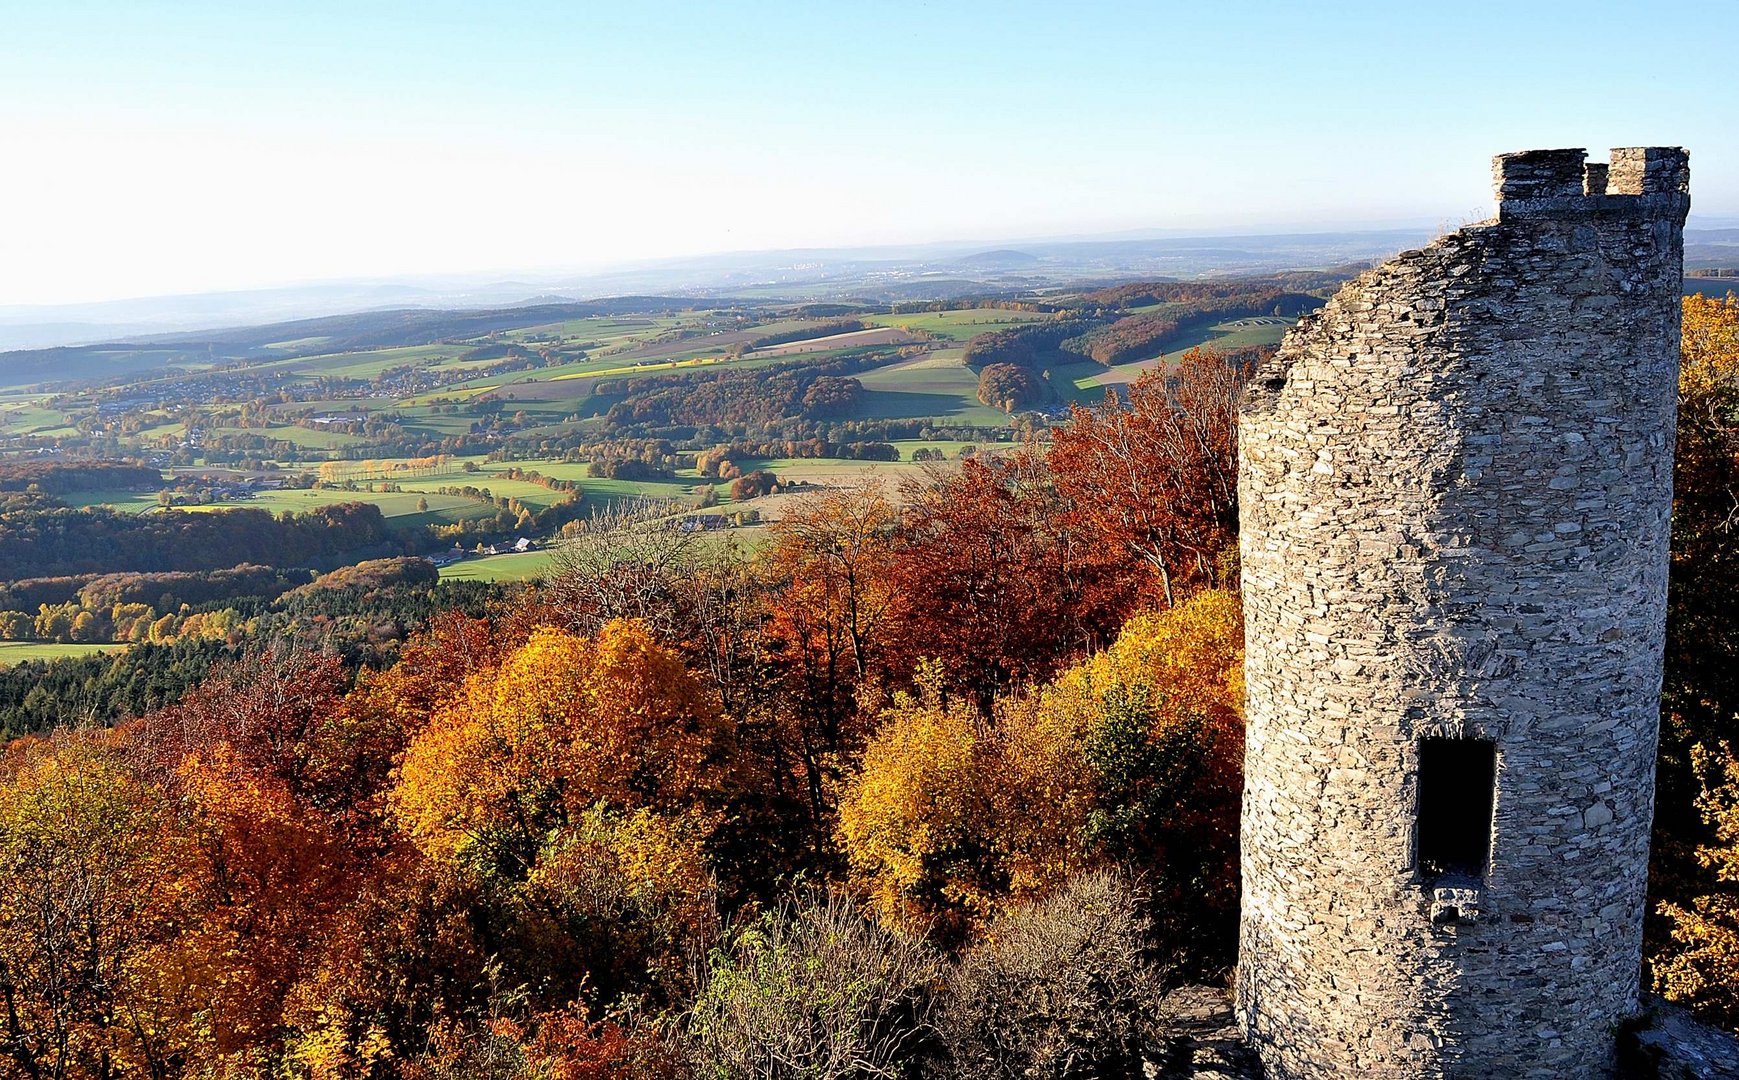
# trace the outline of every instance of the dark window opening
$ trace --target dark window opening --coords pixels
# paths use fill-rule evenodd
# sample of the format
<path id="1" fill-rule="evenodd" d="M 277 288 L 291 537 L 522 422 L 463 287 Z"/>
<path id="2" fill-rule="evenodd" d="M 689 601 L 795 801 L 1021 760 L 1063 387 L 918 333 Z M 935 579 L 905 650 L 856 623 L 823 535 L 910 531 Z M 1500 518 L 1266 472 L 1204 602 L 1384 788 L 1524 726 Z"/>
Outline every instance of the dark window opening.
<path id="1" fill-rule="evenodd" d="M 1420 742 L 1417 823 L 1418 864 L 1423 877 L 1432 878 L 1456 875 L 1478 878 L 1485 876 L 1490 857 L 1495 781 L 1495 745 L 1492 741 L 1471 739 L 1427 738 Z"/>

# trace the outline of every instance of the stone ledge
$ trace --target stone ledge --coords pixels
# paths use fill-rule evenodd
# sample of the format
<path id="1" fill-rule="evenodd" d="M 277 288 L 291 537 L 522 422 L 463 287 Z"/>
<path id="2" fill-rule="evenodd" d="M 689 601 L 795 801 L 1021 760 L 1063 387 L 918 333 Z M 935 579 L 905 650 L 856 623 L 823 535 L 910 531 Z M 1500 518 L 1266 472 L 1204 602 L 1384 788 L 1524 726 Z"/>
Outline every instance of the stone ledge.
<path id="1" fill-rule="evenodd" d="M 1620 1037 L 1621 1076 L 1628 1080 L 1739 1080 L 1739 1039 L 1732 1034 L 1700 1024 L 1687 1012 L 1657 999 L 1650 999 L 1636 1026 L 1628 1026 Z"/>
<path id="2" fill-rule="evenodd" d="M 1254 1052 L 1242 1041 L 1228 991 L 1221 987 L 1194 985 L 1171 990 L 1161 1001 L 1158 1012 L 1170 1037 L 1147 1057 L 1143 1070 L 1144 1080 L 1265 1080 L 1265 1073 Z M 1620 1034 L 1620 1080 L 1739 1080 L 1739 1036 L 1697 1023 L 1686 1011 L 1651 998 L 1646 1003 L 1646 1012 Z"/>

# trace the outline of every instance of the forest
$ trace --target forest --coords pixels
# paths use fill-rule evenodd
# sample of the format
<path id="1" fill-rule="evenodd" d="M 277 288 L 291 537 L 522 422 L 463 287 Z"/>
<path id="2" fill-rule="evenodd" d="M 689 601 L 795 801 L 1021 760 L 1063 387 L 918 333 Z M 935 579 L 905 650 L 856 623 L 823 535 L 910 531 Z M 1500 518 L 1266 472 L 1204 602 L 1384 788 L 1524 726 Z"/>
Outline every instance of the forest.
<path id="1" fill-rule="evenodd" d="M 1169 986 L 1224 980 L 1235 946 L 1242 741 L 1242 623 L 1238 598 L 1235 405 L 1255 357 L 1202 347 L 1056 424 L 1048 441 L 922 468 L 897 486 L 834 487 L 795 505 L 755 547 L 657 527 L 630 505 L 580 524 L 541 586 L 455 595 L 388 565 L 286 590 L 273 603 L 353 612 L 347 633 L 321 634 L 310 617 L 220 646 L 175 645 L 186 694 L 113 693 L 103 705 L 129 718 L 36 730 L 0 748 L 0 961 L 0 1077 L 255 1076 L 326 1078 L 1136 1077 L 1165 1058 L 1175 1033 L 1154 1003 Z M 1739 757 L 1730 741 L 1739 704 L 1739 548 L 1739 301 L 1686 298 L 1671 603 L 1647 978 L 1653 988 L 1725 1027 L 1739 1026 Z M 368 597 L 403 605 L 402 626 L 373 633 Z M 91 582 L 80 587 L 129 598 L 150 585 Z"/>
<path id="2" fill-rule="evenodd" d="M 891 350 L 860 357 L 795 363 L 773 372 L 737 371 L 697 376 L 687 375 L 649 376 L 599 384 L 598 394 L 623 398 L 606 412 L 607 425 L 615 433 L 645 436 L 685 435 L 702 426 L 745 433 L 751 425 L 763 427 L 788 419 L 821 419 L 848 416 L 862 387 L 852 374 L 898 359 L 897 353 Z"/>
<path id="3" fill-rule="evenodd" d="M 250 561 L 285 566 L 315 565 L 384 553 L 394 545 L 379 508 L 363 502 L 340 503 L 303 514 L 276 515 L 248 507 L 219 515 L 174 511 L 144 517 L 100 507 L 74 509 L 45 496 L 16 494 L 0 500 L 0 579 L 6 580 L 130 571 L 146 572 L 226 569 Z"/>

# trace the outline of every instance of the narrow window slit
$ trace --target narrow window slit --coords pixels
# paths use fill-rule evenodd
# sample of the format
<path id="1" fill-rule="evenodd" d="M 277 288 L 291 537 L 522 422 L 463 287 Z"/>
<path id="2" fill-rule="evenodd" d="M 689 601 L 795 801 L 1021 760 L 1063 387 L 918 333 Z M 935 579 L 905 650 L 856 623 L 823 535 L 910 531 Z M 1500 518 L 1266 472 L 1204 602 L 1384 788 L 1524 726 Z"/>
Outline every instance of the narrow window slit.
<path id="1" fill-rule="evenodd" d="M 1490 863 L 1495 782 L 1495 744 L 1487 739 L 1427 738 L 1420 741 L 1418 788 L 1417 845 L 1419 871 L 1426 880 L 1448 877 L 1484 878 Z"/>

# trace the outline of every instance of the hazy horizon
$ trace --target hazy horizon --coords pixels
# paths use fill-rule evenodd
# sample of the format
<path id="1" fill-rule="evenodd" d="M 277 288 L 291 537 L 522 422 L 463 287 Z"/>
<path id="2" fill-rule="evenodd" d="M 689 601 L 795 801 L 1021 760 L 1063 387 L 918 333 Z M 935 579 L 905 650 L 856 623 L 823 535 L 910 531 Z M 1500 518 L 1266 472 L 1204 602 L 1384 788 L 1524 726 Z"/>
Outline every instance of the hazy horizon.
<path id="1" fill-rule="evenodd" d="M 1739 8 L 1695 3 L 1685 20 L 1639 20 L 1615 3 L 1485 5 L 1448 12 L 1402 12 L 1361 2 L 1324 15 L 1272 3 L 1211 12 L 1193 6 L 1088 4 L 1066 13 L 1030 4 L 818 6 L 650 4 L 628 10 L 523 2 L 482 11 L 462 4 L 303 5 L 286 14 L 203 5 L 99 3 L 12 13 L 0 52 L 0 137 L 22 164 L 1 177 L 0 306 L 41 306 L 413 277 L 580 273 L 629 264 L 740 253 L 958 243 L 1176 230 L 1221 236 L 1415 227 L 1481 217 L 1491 206 L 1486 163 L 1494 152 L 1539 146 L 1687 145 L 1699 215 L 1739 216 L 1739 157 L 1716 97 Z M 1456 43 L 1489 24 L 1504 30 L 1463 49 Z"/>
<path id="2" fill-rule="evenodd" d="M 1277 228 L 1242 231 L 1205 228 L 1133 229 L 1096 233 L 1068 233 L 1042 236 L 941 238 L 886 244 L 787 247 L 693 251 L 656 258 L 619 260 L 592 265 L 530 265 L 412 271 L 361 276 L 339 276 L 263 282 L 246 286 L 167 293 L 134 294 L 35 304 L 0 303 L 0 311 L 48 310 L 176 299 L 336 287 L 469 288 L 483 285 L 541 287 L 565 280 L 579 280 L 641 270 L 690 266 L 717 261 L 765 259 L 819 255 L 895 259 L 927 252 L 946 259 L 1045 245 L 1078 244 L 1108 244 L 1147 239 L 1178 240 L 1228 240 L 1314 236 L 1373 236 L 1394 233 L 1416 233 L 1444 227 L 1444 222 L 1415 221 L 1344 229 Z"/>

